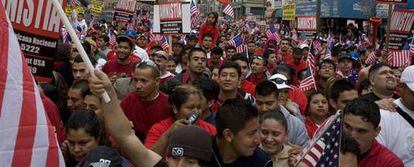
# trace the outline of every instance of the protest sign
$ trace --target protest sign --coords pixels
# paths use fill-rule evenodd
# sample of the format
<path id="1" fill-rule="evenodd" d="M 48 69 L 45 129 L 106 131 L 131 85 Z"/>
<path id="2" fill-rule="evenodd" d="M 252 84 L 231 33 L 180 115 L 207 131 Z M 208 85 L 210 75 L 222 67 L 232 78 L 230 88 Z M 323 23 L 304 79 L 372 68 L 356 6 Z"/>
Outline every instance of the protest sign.
<path id="1" fill-rule="evenodd" d="M 91 14 L 95 16 L 99 16 L 101 15 L 103 10 L 104 4 L 102 0 L 91 0 L 91 6 L 90 10 Z"/>
<path id="2" fill-rule="evenodd" d="M 295 5 L 293 4 L 289 4 L 291 5 L 283 5 L 282 10 L 282 20 L 295 20 Z"/>
<path id="3" fill-rule="evenodd" d="M 403 46 L 405 41 L 408 39 L 412 29 L 414 21 L 414 11 L 407 10 L 403 9 L 395 9 L 392 14 L 390 27 L 389 48 L 390 49 L 399 50 Z"/>
<path id="4" fill-rule="evenodd" d="M 174 1 L 170 2 L 161 2 L 154 6 L 154 33 L 167 34 L 175 34 L 190 33 L 191 29 L 190 3 L 178 1 Z"/>
<path id="5" fill-rule="evenodd" d="M 22 3 L 17 3 L 13 0 L 2 0 L 3 4 L 9 17 L 23 53 L 26 58 L 26 61 L 30 68 L 32 73 L 37 81 L 44 82 L 48 82 L 51 80 L 54 60 L 57 52 L 57 45 L 60 35 L 61 21 L 56 10 L 53 6 L 51 1 L 35 0 L 26 1 Z M 64 5 L 66 1 L 62 0 L 58 1 Z"/>
<path id="6" fill-rule="evenodd" d="M 125 22 L 132 23 L 133 21 L 135 9 L 136 4 L 136 0 L 119 0 L 115 8 L 115 10 L 113 18 L 113 22 Z"/>

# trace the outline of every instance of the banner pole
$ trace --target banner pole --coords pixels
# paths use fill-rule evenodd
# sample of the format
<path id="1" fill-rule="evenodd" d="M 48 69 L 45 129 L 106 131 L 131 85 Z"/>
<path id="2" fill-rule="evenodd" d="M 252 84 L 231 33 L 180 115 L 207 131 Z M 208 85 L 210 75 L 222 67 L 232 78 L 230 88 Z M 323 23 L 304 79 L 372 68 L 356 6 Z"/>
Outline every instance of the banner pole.
<path id="1" fill-rule="evenodd" d="M 80 55 L 85 63 L 92 77 L 96 77 L 94 74 L 94 68 L 86 53 L 79 40 L 73 28 L 65 14 L 62 8 L 62 7 L 58 1 L 59 0 L 52 0 L 52 2 L 58 13 L 63 23 L 68 31 L 71 38 L 80 54 Z M 101 94 L 102 97 L 106 103 L 110 102 L 111 100 L 107 92 L 105 92 Z"/>

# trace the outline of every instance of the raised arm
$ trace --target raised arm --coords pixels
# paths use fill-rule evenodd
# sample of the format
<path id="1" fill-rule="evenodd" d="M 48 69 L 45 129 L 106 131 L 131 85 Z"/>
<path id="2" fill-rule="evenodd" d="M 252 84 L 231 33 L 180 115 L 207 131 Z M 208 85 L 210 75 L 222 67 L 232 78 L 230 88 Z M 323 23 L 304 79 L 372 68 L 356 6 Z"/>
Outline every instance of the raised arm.
<path id="1" fill-rule="evenodd" d="M 150 150 L 145 147 L 141 142 L 135 135 L 131 127 L 127 118 L 124 114 L 119 104 L 116 92 L 112 86 L 111 82 L 106 74 L 99 70 L 94 71 L 96 78 L 90 77 L 89 80 L 89 85 L 92 92 L 98 95 L 105 91 L 110 95 L 111 101 L 107 103 L 102 102 L 103 106 L 104 120 L 106 127 L 119 145 L 120 147 L 126 154 L 135 166 L 146 167 L 151 167 L 158 163 L 162 158 L 162 157 Z"/>

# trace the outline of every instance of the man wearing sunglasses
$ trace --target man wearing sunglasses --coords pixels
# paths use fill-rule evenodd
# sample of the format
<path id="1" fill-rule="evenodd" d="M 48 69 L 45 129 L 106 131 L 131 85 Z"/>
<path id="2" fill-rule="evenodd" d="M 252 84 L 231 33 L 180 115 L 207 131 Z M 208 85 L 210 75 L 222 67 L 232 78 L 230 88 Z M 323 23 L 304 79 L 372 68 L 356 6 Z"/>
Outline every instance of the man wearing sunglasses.
<path id="1" fill-rule="evenodd" d="M 267 70 L 267 60 L 264 58 L 260 56 L 254 56 L 253 60 L 251 64 L 252 70 L 252 74 L 246 79 L 256 85 L 266 80 L 267 80 L 270 75 L 270 74 Z"/>

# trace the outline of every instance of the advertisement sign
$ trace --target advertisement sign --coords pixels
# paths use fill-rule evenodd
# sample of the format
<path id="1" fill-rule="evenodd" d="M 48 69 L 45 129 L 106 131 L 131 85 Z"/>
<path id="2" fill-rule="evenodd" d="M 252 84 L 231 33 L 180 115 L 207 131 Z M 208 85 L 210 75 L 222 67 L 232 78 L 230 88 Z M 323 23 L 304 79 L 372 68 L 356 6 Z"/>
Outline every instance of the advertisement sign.
<path id="1" fill-rule="evenodd" d="M 403 46 L 405 41 L 408 39 L 412 29 L 414 21 L 414 11 L 407 10 L 403 9 L 395 9 L 392 14 L 391 19 L 390 33 L 389 44 L 389 48 L 391 49 L 395 49 L 395 50 L 399 49 Z"/>
<path id="2" fill-rule="evenodd" d="M 297 16 L 315 16 L 317 12 L 317 4 L 316 0 L 297 0 L 296 2 L 295 11 L 296 9 L 295 14 Z"/>
<path id="3" fill-rule="evenodd" d="M 154 30 L 153 28 L 154 33 L 167 34 L 173 34 L 190 33 L 191 29 L 190 3 L 184 3 L 180 1 L 175 1 L 173 2 L 161 2 L 157 4 L 159 5 L 154 5 Z"/>
<path id="4" fill-rule="evenodd" d="M 295 20 L 295 5 L 291 4 L 293 5 L 284 5 L 282 8 L 282 20 Z"/>
<path id="5" fill-rule="evenodd" d="M 26 61 L 37 82 L 51 82 L 54 59 L 57 51 L 57 44 L 60 36 L 61 22 L 58 12 L 54 8 L 51 1 L 35 0 L 28 2 L 17 3 L 15 0 L 3 0 L 2 2 L 5 7 L 19 42 L 22 52 L 26 58 Z M 64 4 L 65 0 L 59 0 L 60 4 Z"/>
<path id="6" fill-rule="evenodd" d="M 303 31 L 316 31 L 317 29 L 317 20 L 316 16 L 298 16 L 297 19 L 297 29 Z"/>

